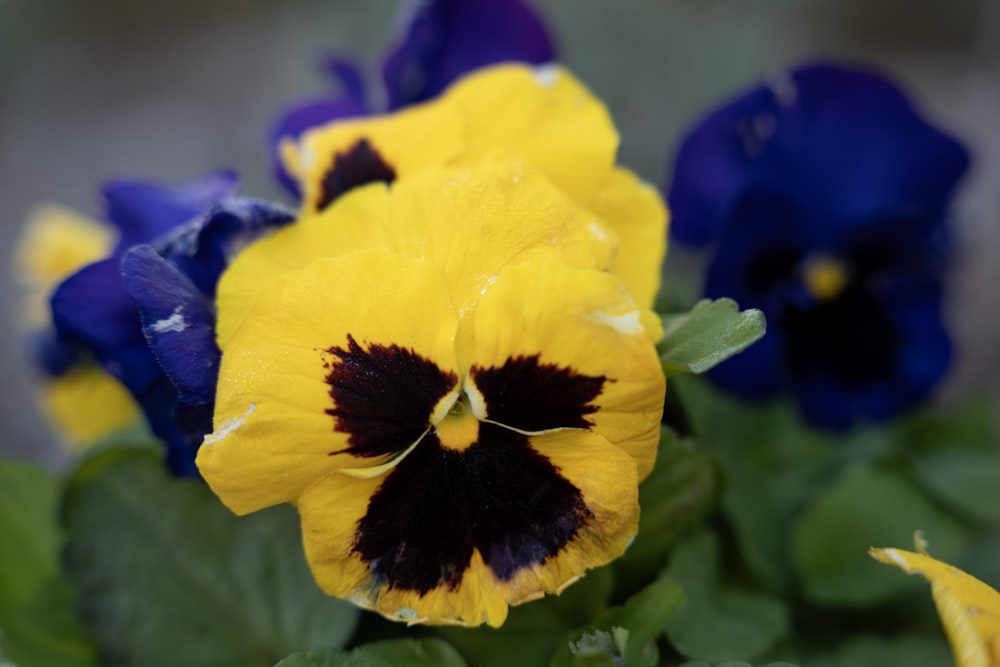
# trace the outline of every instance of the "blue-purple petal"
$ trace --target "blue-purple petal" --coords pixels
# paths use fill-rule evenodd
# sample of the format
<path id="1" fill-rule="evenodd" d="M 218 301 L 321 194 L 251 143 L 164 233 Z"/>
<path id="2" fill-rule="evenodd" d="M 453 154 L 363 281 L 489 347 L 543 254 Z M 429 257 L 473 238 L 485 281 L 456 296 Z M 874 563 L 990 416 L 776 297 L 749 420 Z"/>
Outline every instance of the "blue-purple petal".
<path id="1" fill-rule="evenodd" d="M 49 327 L 32 332 L 26 337 L 27 353 L 35 368 L 48 377 L 55 378 L 64 374 L 80 361 L 81 356 L 85 349 L 78 341 L 68 340 L 59 336 L 54 327 Z"/>
<path id="2" fill-rule="evenodd" d="M 925 122 L 899 90 L 877 74 L 863 70 L 820 64 L 803 67 L 765 86 L 754 89 L 720 108 L 688 135 L 678 153 L 668 198 L 673 212 L 672 233 L 682 243 L 701 246 L 715 239 L 726 225 L 725 208 L 728 201 L 749 187 L 781 187 L 809 216 L 814 245 L 829 244 L 858 225 L 877 218 L 940 220 L 955 186 L 968 167 L 969 155 L 962 145 Z"/>
<path id="3" fill-rule="evenodd" d="M 113 254 L 121 254 L 131 246 L 149 241 L 188 221 L 219 200 L 234 195 L 239 187 L 239 176 L 231 170 L 219 170 L 197 179 L 177 185 L 170 185 L 138 180 L 116 180 L 105 183 L 101 190 L 106 202 L 106 214 L 109 221 L 118 227 L 121 236 Z"/>
<path id="4" fill-rule="evenodd" d="M 686 134 L 673 161 L 672 179 L 667 195 L 671 216 L 670 232 L 673 238 L 688 246 L 701 247 L 714 241 L 725 223 L 727 210 L 757 179 L 759 188 L 764 189 L 769 185 L 763 177 L 757 177 L 754 151 L 759 149 L 756 143 L 748 150 L 748 142 L 754 142 L 754 135 L 745 118 L 753 118 L 773 108 L 773 97 L 769 89 L 756 89 L 724 105 L 712 113 Z"/>
<path id="5" fill-rule="evenodd" d="M 59 336 L 68 341 L 77 341 L 90 349 L 106 371 L 118 379 L 135 395 L 142 394 L 163 372 L 146 344 L 135 303 L 126 290 L 122 280 L 119 258 L 114 257 L 87 266 L 69 277 L 56 288 L 51 300 L 53 322 Z"/>
<path id="6" fill-rule="evenodd" d="M 367 91 L 363 75 L 354 59 L 337 54 L 325 54 L 320 61 L 320 69 L 326 76 L 342 93 L 341 97 L 354 99 L 359 105 L 366 106 L 367 102 Z"/>
<path id="7" fill-rule="evenodd" d="M 499 62 L 515 61 L 539 64 L 551 61 L 554 56 L 553 42 L 541 17 L 520 0 L 429 0 L 416 5 L 401 41 L 388 54 L 383 65 L 383 78 L 388 95 L 389 108 L 394 109 L 433 97 L 460 76 L 474 69 Z"/>
<path id="8" fill-rule="evenodd" d="M 808 223 L 794 203 L 777 192 L 761 189 L 746 192 L 727 207 L 727 233 L 720 238 L 707 271 L 704 289 L 705 296 L 714 299 L 726 297 L 735 299 L 742 307 L 764 308 L 766 315 L 769 308 L 782 306 L 789 297 L 787 291 L 797 279 L 798 265 L 809 250 L 807 229 Z"/>
<path id="9" fill-rule="evenodd" d="M 255 240 L 277 228 L 289 223 L 294 219 L 294 213 L 286 207 L 266 201 L 248 198 L 234 197 L 220 202 L 186 224 L 155 240 L 152 245 L 159 254 L 168 259 L 208 298 L 214 297 L 218 279 L 222 271 L 241 250 Z"/>
<path id="10" fill-rule="evenodd" d="M 202 441 L 203 435 L 211 430 L 210 423 L 207 430 L 200 431 L 189 428 L 177 418 L 177 394 L 174 386 L 165 375 L 161 376 L 143 392 L 135 397 L 143 412 L 150 429 L 166 445 L 166 461 L 169 468 L 176 477 L 198 477 L 199 473 L 195 464 L 196 453 Z"/>
<path id="11" fill-rule="evenodd" d="M 177 389 L 179 401 L 186 404 L 207 404 L 213 401 L 220 357 L 220 352 L 215 342 L 214 325 L 215 321 L 214 306 L 185 275 L 148 245 L 139 245 L 124 255 L 121 266 L 123 281 L 138 308 L 145 338 L 164 372 Z"/>

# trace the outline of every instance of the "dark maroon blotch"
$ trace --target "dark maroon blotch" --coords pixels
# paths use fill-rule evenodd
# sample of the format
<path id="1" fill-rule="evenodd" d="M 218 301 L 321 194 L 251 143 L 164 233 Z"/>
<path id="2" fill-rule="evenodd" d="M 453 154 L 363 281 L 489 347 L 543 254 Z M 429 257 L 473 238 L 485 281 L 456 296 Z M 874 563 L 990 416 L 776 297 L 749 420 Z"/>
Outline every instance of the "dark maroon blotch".
<path id="1" fill-rule="evenodd" d="M 329 168 L 321 180 L 321 190 L 316 210 L 323 210 L 339 197 L 348 191 L 366 184 L 376 182 L 392 183 L 396 178 L 396 171 L 381 155 L 366 138 L 361 138 L 345 151 L 336 153 Z"/>
<path id="2" fill-rule="evenodd" d="M 487 565 L 500 580 L 509 581 L 520 571 L 555 556 L 593 517 L 580 492 L 547 458 L 530 447 L 527 436 L 484 422 L 477 442 L 461 452 L 442 447 L 433 432 L 389 473 L 370 500 L 365 516 L 359 521 L 353 551 L 368 564 L 379 581 L 392 589 L 412 591 L 422 595 L 441 586 L 456 590 L 470 564 L 473 551 L 478 549 Z"/>
<path id="3" fill-rule="evenodd" d="M 591 402 L 599 396 L 606 378 L 583 375 L 571 369 L 541 362 L 538 355 L 509 358 L 502 366 L 490 368 L 474 367 L 469 372 L 485 399 L 489 420 L 526 431 L 538 431 L 563 427 L 588 428 L 591 424 L 586 416 L 598 410 Z"/>
<path id="4" fill-rule="evenodd" d="M 400 452 L 417 440 L 429 426 L 430 416 L 436 404 L 454 387 L 458 380 L 454 373 L 442 371 L 436 364 L 409 349 L 394 345 L 386 346 L 369 343 L 366 350 L 349 334 L 347 349 L 333 346 L 326 351 L 331 357 L 328 364 L 329 371 L 326 380 L 334 406 L 325 412 L 335 418 L 334 430 L 349 433 L 348 450 L 354 456 L 377 457 Z"/>

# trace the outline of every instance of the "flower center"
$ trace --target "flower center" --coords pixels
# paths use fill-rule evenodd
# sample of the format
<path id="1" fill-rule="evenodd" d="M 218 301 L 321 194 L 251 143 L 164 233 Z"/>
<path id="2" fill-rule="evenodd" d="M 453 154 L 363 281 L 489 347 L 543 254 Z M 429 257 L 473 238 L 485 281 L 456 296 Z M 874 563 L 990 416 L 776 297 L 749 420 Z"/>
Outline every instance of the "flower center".
<path id="1" fill-rule="evenodd" d="M 804 261 L 801 270 L 802 280 L 809 294 L 819 301 L 829 301 L 839 296 L 847 285 L 849 277 L 848 268 L 840 259 L 831 256 L 819 254 L 811 256 Z"/>
<path id="2" fill-rule="evenodd" d="M 473 413 L 464 394 L 462 398 L 454 403 L 446 416 L 434 427 L 434 431 L 442 447 L 453 450 L 463 451 L 478 441 L 480 423 Z"/>

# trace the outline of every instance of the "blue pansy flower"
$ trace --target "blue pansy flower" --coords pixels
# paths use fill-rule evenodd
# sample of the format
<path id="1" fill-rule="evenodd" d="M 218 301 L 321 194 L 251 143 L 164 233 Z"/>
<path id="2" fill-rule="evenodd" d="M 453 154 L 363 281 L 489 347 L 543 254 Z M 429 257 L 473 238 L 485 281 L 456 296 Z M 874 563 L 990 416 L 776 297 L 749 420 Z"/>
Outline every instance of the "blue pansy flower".
<path id="1" fill-rule="evenodd" d="M 542 19 L 521 0 L 422 0 L 411 5 L 400 40 L 383 56 L 382 81 L 389 111 L 434 97 L 461 75 L 484 66 L 509 61 L 543 64 L 554 59 L 553 41 Z M 278 145 L 283 138 L 298 138 L 305 130 L 334 120 L 367 115 L 378 110 L 369 102 L 362 75 L 349 59 L 331 55 L 323 60 L 321 68 L 340 92 L 299 102 L 284 110 L 273 125 L 268 137 L 274 174 L 280 183 L 294 196 L 300 196 L 297 183 L 284 167 L 279 156 Z"/>
<path id="2" fill-rule="evenodd" d="M 220 355 L 214 339 L 214 294 L 219 275 L 239 249 L 268 230 L 292 220 L 288 210 L 262 201 L 233 197 L 239 182 L 232 172 L 218 172 L 176 187 L 137 181 L 121 181 L 105 186 L 109 220 L 120 230 L 120 239 L 110 257 L 87 265 L 64 280 L 51 295 L 52 319 L 60 341 L 93 354 L 105 371 L 120 381 L 137 401 L 152 431 L 166 443 L 168 465 L 177 475 L 197 475 L 192 460 L 204 434 L 210 432 L 215 379 Z"/>
<path id="3" fill-rule="evenodd" d="M 924 399 L 944 374 L 951 360 L 951 345 L 941 317 L 943 257 L 947 242 L 947 209 L 956 186 L 970 164 L 963 145 L 925 122 L 902 93 L 884 78 L 869 71 L 826 64 L 804 66 L 740 96 L 712 112 L 686 136 L 678 152 L 669 189 L 673 238 L 683 244 L 710 248 L 704 291 L 708 298 L 732 297 L 745 307 L 762 308 L 770 327 L 763 341 L 714 370 L 711 377 L 722 386 L 748 399 L 765 399 L 790 390 L 809 422 L 840 429 L 859 421 L 883 419 Z"/>

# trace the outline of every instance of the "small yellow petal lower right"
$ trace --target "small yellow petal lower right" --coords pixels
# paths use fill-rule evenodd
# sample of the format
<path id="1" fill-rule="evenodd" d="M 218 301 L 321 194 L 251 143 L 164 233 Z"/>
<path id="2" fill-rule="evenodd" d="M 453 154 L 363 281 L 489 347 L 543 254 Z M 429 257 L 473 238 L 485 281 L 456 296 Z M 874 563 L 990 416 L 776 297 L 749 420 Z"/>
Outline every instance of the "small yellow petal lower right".
<path id="1" fill-rule="evenodd" d="M 950 643 L 957 667 L 1000 667 L 1000 593 L 983 582 L 951 565 L 935 559 L 928 555 L 918 534 L 915 539 L 919 553 L 890 548 L 870 549 L 869 554 L 880 562 L 896 566 L 910 574 L 919 573 L 931 583 L 933 598 Z"/>

